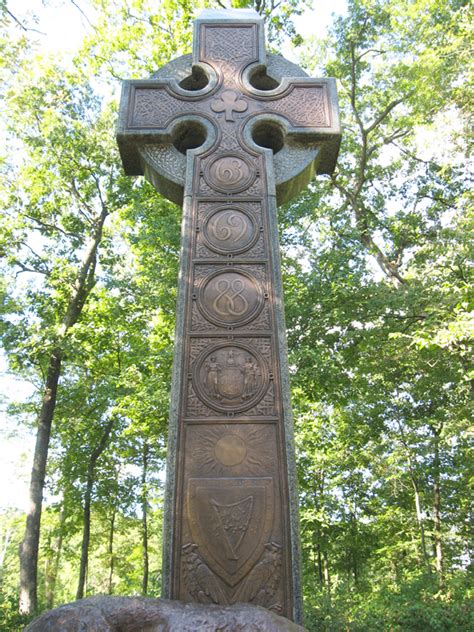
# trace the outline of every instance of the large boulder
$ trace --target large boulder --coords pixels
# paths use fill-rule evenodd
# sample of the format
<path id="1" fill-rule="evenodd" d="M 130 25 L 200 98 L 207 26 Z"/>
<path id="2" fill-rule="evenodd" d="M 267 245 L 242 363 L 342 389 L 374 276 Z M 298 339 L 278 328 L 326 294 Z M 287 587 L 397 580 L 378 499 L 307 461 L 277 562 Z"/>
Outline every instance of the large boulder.
<path id="1" fill-rule="evenodd" d="M 304 628 L 272 612 L 260 607 L 247 604 L 238 604 L 231 606 L 205 605 L 160 599 L 101 596 L 77 601 L 57 608 L 41 615 L 26 628 L 24 632 L 208 632 L 304 632 Z"/>

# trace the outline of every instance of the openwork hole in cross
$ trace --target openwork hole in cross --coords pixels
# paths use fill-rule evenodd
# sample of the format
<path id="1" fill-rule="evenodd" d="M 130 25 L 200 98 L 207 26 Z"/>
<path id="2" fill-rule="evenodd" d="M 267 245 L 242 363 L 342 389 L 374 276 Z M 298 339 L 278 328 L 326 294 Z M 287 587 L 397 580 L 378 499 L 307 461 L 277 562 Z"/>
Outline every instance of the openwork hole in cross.
<path id="1" fill-rule="evenodd" d="M 256 123 L 252 130 L 252 139 L 258 146 L 271 149 L 275 155 L 277 153 L 283 148 L 285 138 L 283 130 L 279 125 L 273 122 L 262 122 Z"/>
<path id="2" fill-rule="evenodd" d="M 267 74 L 266 69 L 261 68 L 252 74 L 249 79 L 250 84 L 256 89 L 264 91 L 268 91 L 276 89 L 280 84 L 277 80 Z"/>
<path id="3" fill-rule="evenodd" d="M 192 91 L 196 91 L 200 90 L 204 88 L 208 85 L 209 81 L 208 77 L 202 68 L 195 66 L 192 70 L 192 74 L 182 80 L 179 84 L 180 87 L 186 90 Z"/>
<path id="4" fill-rule="evenodd" d="M 196 121 L 183 121 L 174 128 L 172 132 L 171 139 L 174 146 L 179 152 L 185 155 L 187 150 L 199 147 L 205 143 L 207 136 L 207 130 L 203 125 Z"/>

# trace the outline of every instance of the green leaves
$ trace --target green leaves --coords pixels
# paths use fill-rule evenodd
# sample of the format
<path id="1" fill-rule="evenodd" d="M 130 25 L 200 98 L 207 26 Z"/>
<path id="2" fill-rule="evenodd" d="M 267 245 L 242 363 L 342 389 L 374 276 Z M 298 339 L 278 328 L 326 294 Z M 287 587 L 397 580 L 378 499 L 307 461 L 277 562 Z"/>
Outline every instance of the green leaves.
<path id="1" fill-rule="evenodd" d="M 316 63 L 326 62 L 326 73 L 338 78 L 344 138 L 336 172 L 328 181 L 319 181 L 290 208 L 282 210 L 286 307 L 299 459 L 304 571 L 308 607 L 312 603 L 315 629 L 416 629 L 422 620 L 426 629 L 438 629 L 437 615 L 448 626 L 468 626 L 467 619 L 455 624 L 455 605 L 447 599 L 446 609 L 431 618 L 428 614 L 440 584 L 467 580 L 465 564 L 457 565 L 468 545 L 459 522 L 467 485 L 464 468 L 458 463 L 466 448 L 467 411 L 472 405 L 472 277 L 472 238 L 472 214 L 468 205 L 468 182 L 465 170 L 458 169 L 469 147 L 455 135 L 438 134 L 428 153 L 421 142 L 426 130 L 447 130 L 440 121 L 465 116 L 457 108 L 457 83 L 463 80 L 465 68 L 449 55 L 454 48 L 462 59 L 467 41 L 462 37 L 465 4 L 385 2 L 349 2 L 347 17 L 336 20 L 331 42 L 316 48 Z M 438 568 L 437 582 L 429 578 Z"/>

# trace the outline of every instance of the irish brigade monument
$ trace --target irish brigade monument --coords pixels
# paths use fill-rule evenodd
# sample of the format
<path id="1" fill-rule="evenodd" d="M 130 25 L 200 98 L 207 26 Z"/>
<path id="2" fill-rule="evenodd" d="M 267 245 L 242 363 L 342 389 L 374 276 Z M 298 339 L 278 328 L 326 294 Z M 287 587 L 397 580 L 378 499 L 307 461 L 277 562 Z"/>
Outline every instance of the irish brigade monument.
<path id="1" fill-rule="evenodd" d="M 259 605 L 298 622 L 301 618 L 297 498 L 276 208 L 304 188 L 314 173 L 330 173 L 334 168 L 341 136 L 334 79 L 310 79 L 301 69 L 278 55 L 265 55 L 263 20 L 253 10 L 203 11 L 195 22 L 193 53 L 170 62 L 149 79 L 124 82 L 117 138 L 126 174 L 143 175 L 166 197 L 183 206 L 182 241 L 168 455 L 167 493 L 165 513 L 163 571 L 164 597 L 176 600 L 228 606 L 240 602 Z"/>

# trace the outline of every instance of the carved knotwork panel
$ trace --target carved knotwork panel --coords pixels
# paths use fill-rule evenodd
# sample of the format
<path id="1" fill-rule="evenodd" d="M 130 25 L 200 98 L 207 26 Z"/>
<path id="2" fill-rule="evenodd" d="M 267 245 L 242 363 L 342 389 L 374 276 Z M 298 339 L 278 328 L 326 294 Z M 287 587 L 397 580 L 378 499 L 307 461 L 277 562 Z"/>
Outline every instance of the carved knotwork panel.
<path id="1" fill-rule="evenodd" d="M 259 176 L 256 176 L 252 184 L 245 188 L 241 191 L 239 193 L 245 192 L 246 196 L 253 197 L 261 196 L 262 188 L 264 185 L 263 179 Z M 208 185 L 205 179 L 201 175 L 199 183 L 199 194 L 203 197 L 211 197 L 216 195 L 217 190 Z"/>
<path id="2" fill-rule="evenodd" d="M 258 43 L 257 27 L 255 24 L 229 25 L 204 25 L 201 31 L 201 46 L 202 54 L 201 59 L 209 63 L 218 62 L 218 66 L 222 67 L 222 61 L 232 66 L 227 66 L 225 76 L 232 77 L 235 73 L 231 72 L 231 68 L 239 68 L 246 64 L 258 59 L 257 47 Z"/>
<path id="3" fill-rule="evenodd" d="M 203 104 L 197 104 L 186 99 L 179 95 L 174 94 L 166 85 L 157 85 L 153 87 L 137 88 L 133 90 L 132 106 L 129 123 L 130 128 L 166 128 L 169 124 L 177 115 L 187 114 L 196 114 L 196 109 L 207 113 L 207 107 Z"/>
<path id="4" fill-rule="evenodd" d="M 293 87 L 288 94 L 280 98 L 268 102 L 268 109 L 276 114 L 280 114 L 289 120 L 292 125 L 296 127 L 330 127 L 332 123 L 330 113 L 327 91 L 324 85 L 307 87 L 307 85 Z"/>
<path id="5" fill-rule="evenodd" d="M 269 366 L 274 365 L 274 361 L 271 341 L 270 336 L 261 337 L 257 337 L 230 335 L 232 336 L 206 337 L 192 337 L 190 340 L 189 349 L 188 372 L 193 365 L 198 356 L 202 354 L 205 349 L 218 343 L 226 343 L 230 341 L 247 346 L 248 345 L 261 354 Z"/>
<path id="6" fill-rule="evenodd" d="M 221 133 L 221 148 L 230 152 L 233 151 L 241 151 L 242 147 L 239 141 L 239 137 L 235 133 L 234 129 L 230 126 L 223 126 Z"/>

